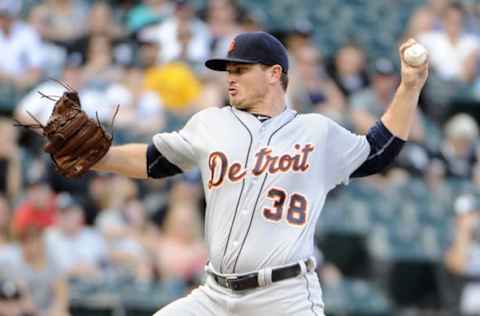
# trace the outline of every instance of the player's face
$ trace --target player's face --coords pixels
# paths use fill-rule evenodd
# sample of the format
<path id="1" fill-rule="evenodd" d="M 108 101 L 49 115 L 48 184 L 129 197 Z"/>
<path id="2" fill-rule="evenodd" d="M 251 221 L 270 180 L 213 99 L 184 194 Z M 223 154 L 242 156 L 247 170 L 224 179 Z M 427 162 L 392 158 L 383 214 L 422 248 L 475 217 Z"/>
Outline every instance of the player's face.
<path id="1" fill-rule="evenodd" d="M 268 84 L 267 83 L 266 71 L 258 64 L 250 65 L 252 64 L 232 64 L 227 65 L 228 81 L 228 89 L 229 101 L 231 105 L 239 109 L 245 110 L 249 110 L 262 101 L 267 93 Z"/>

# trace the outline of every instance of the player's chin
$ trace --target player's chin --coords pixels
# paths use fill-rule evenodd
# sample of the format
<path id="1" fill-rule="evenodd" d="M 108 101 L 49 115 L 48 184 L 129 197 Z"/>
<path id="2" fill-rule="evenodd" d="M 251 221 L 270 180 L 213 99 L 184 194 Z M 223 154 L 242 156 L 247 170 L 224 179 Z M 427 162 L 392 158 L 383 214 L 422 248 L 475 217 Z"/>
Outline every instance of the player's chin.
<path id="1" fill-rule="evenodd" d="M 247 106 L 237 98 L 230 96 L 229 99 L 229 104 L 238 109 L 243 110 L 247 109 Z"/>

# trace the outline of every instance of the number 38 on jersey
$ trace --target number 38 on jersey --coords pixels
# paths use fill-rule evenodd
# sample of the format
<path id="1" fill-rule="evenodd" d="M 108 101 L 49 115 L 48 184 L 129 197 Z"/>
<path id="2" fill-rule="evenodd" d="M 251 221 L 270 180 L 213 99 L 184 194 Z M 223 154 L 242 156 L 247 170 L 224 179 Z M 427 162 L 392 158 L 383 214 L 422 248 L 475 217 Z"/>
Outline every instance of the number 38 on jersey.
<path id="1" fill-rule="evenodd" d="M 280 188 L 272 187 L 267 193 L 268 198 L 273 200 L 273 206 L 269 208 L 263 208 L 263 215 L 267 220 L 276 222 L 281 221 L 285 205 L 287 205 L 286 221 L 290 224 L 300 226 L 305 224 L 307 220 L 307 209 L 308 205 L 307 200 L 304 196 L 298 193 L 294 193 L 289 196 L 287 192 Z"/>
<path id="2" fill-rule="evenodd" d="M 315 150 L 315 146 L 311 144 L 293 144 L 292 153 L 285 153 L 281 155 L 273 155 L 271 148 L 267 147 L 261 148 L 255 155 L 255 159 L 251 173 L 252 176 L 257 177 L 263 174 L 282 176 L 287 177 L 289 172 L 298 173 L 306 172 L 310 168 L 309 159 L 311 153 Z M 303 226 L 307 220 L 307 200 L 304 195 L 296 192 L 289 193 L 278 187 L 272 187 L 267 189 L 265 198 L 272 201 L 271 206 L 263 207 L 262 214 L 267 221 L 274 222 L 279 222 L 283 219 L 289 224 L 296 226 Z M 209 154 L 209 162 L 210 178 L 208 182 L 208 186 L 209 190 L 221 187 L 227 181 L 234 183 L 238 183 L 246 178 L 248 171 L 238 162 L 230 162 L 226 154 L 220 151 L 216 151 Z"/>

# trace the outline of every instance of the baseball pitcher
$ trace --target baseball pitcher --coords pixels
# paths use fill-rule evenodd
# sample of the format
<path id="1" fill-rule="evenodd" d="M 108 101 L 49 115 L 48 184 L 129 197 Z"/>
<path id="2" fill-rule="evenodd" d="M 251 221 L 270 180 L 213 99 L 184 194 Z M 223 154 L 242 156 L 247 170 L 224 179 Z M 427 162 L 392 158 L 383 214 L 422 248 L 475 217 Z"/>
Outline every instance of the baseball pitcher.
<path id="1" fill-rule="evenodd" d="M 322 316 L 324 312 L 321 289 L 313 261 L 315 227 L 328 192 L 340 183 L 347 183 L 351 177 L 363 177 L 379 172 L 393 161 L 407 139 L 414 118 L 420 92 L 428 75 L 428 59 L 416 66 L 409 65 L 404 58 L 404 51 L 416 43 L 412 39 L 400 46 L 401 66 L 401 82 L 390 106 L 378 122 L 364 135 L 353 134 L 331 120 L 319 114 L 300 114 L 287 108 L 285 103 L 289 66 L 286 49 L 276 38 L 265 32 L 241 33 L 231 42 L 227 58 L 206 60 L 206 67 L 216 71 L 224 71 L 227 75 L 230 106 L 221 108 L 209 108 L 195 114 L 179 132 L 154 134 L 151 144 L 132 144 L 110 147 L 107 151 L 95 156 L 93 170 L 113 172 L 136 178 L 161 178 L 184 172 L 195 167 L 200 168 L 207 205 L 205 224 L 205 233 L 210 258 L 205 268 L 207 275 L 206 282 L 187 296 L 174 302 L 157 312 L 155 316 L 281 315 Z M 88 164 L 77 165 L 74 153 L 54 156 L 58 168 L 62 170 L 64 162 L 78 174 L 91 166 L 92 158 Z"/>

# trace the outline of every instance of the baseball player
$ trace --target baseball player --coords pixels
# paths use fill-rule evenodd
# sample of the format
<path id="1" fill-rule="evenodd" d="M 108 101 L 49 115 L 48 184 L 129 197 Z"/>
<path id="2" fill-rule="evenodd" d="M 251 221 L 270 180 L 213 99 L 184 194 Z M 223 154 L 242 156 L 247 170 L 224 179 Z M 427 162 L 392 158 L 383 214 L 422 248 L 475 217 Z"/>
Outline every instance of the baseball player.
<path id="1" fill-rule="evenodd" d="M 179 132 L 154 134 L 151 144 L 132 144 L 111 147 L 103 159 L 94 166 L 94 170 L 114 172 L 137 178 L 161 178 L 184 172 L 196 166 L 201 171 L 207 206 L 205 224 L 205 234 L 209 252 L 209 261 L 206 266 L 207 278 L 204 284 L 187 296 L 172 303 L 157 312 L 154 316 L 277 315 L 325 315 L 322 294 L 313 259 L 315 227 L 328 192 L 340 183 L 348 183 L 349 178 L 365 176 L 377 173 L 393 161 L 407 139 L 413 121 L 420 92 L 428 75 L 428 61 L 416 67 L 408 65 L 403 58 L 404 50 L 416 43 L 411 39 L 400 47 L 401 65 L 401 82 L 390 106 L 378 122 L 363 136 L 353 134 L 331 120 L 319 114 L 300 114 L 286 107 L 285 103 L 289 66 L 286 49 L 276 38 L 264 31 L 239 34 L 231 43 L 227 58 L 206 60 L 206 68 L 227 73 L 229 99 L 231 106 L 205 109 L 195 114 Z"/>

